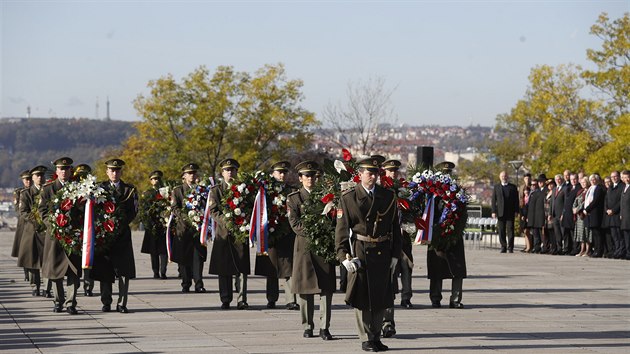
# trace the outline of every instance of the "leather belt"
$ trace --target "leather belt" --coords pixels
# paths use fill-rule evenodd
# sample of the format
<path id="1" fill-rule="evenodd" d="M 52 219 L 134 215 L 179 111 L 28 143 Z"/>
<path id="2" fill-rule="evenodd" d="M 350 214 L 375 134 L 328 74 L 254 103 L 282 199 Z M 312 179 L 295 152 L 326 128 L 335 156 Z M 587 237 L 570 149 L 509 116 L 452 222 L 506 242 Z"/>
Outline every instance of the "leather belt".
<path id="1" fill-rule="evenodd" d="M 360 241 L 374 243 L 378 243 L 382 242 L 387 241 L 391 238 L 389 235 L 377 237 L 376 238 L 368 236 L 361 235 L 359 234 L 355 234 L 356 239 Z"/>

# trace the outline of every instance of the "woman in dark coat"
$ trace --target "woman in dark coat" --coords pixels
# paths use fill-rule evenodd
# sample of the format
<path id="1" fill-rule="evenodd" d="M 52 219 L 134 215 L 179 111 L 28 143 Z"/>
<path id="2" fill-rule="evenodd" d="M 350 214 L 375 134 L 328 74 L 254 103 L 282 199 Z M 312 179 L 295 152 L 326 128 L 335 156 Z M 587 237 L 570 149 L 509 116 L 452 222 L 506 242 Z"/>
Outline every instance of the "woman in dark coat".
<path id="1" fill-rule="evenodd" d="M 604 215 L 605 192 L 601 178 L 598 174 L 592 174 L 589 179 L 591 186 L 587 192 L 585 199 L 585 204 L 583 212 L 586 216 L 585 222 L 592 234 L 594 250 L 590 257 L 603 257 L 604 241 L 604 235 L 601 228 Z"/>

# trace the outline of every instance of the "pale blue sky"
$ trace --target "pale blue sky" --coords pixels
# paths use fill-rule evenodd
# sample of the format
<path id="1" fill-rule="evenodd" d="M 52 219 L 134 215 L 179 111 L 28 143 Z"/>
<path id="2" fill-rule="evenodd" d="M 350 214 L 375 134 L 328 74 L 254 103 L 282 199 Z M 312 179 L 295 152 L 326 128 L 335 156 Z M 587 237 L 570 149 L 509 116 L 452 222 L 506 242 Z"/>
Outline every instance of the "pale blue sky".
<path id="1" fill-rule="evenodd" d="M 95 117 L 95 102 L 99 97 L 101 118 L 105 116 L 105 98 L 110 97 L 112 119 L 138 120 L 132 102 L 138 94 L 147 92 L 146 83 L 169 73 L 180 79 L 202 64 L 213 70 L 220 65 L 231 65 L 240 71 L 253 71 L 267 63 L 284 63 L 289 77 L 304 80 L 305 108 L 319 114 L 327 103 L 344 99 L 348 81 L 380 76 L 396 89 L 392 99 L 399 123 L 420 124 L 493 125 L 497 114 L 508 112 L 526 91 L 528 73 L 534 65 L 570 63 L 591 67 L 585 53 L 587 48 L 596 48 L 601 44 L 588 30 L 603 10 L 615 19 L 630 11 L 630 1 L 378 1 L 274 2 L 252 1 L 11 1 L 1 0 L 1 117 L 25 116 L 29 104 L 35 117 Z"/>

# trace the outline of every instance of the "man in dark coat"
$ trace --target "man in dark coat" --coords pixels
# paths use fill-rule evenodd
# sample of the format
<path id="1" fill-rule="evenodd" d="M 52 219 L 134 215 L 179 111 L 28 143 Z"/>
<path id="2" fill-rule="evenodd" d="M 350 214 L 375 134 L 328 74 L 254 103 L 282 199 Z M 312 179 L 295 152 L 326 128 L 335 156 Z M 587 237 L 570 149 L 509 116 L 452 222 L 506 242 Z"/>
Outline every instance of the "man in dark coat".
<path id="1" fill-rule="evenodd" d="M 173 261 L 178 263 L 182 279 L 181 284 L 183 293 L 188 293 L 194 280 L 196 293 L 206 293 L 203 280 L 203 265 L 207 258 L 207 245 L 200 242 L 200 233 L 187 219 L 186 202 L 190 193 L 196 188 L 197 174 L 199 167 L 196 163 L 188 163 L 182 167 L 183 183 L 173 189 L 171 203 L 175 217 L 176 226 L 175 231 L 176 236 L 173 240 L 173 251 L 172 255 Z"/>
<path id="2" fill-rule="evenodd" d="M 62 312 L 65 304 L 67 313 L 74 315 L 78 313 L 76 309 L 76 293 L 79 286 L 79 281 L 82 272 L 81 265 L 81 256 L 75 254 L 67 255 L 60 243 L 51 233 L 53 228 L 47 224 L 48 231 L 44 243 L 43 258 L 42 263 L 41 276 L 48 279 L 52 282 L 54 295 L 54 305 L 53 312 Z M 68 157 L 63 157 L 52 162 L 56 167 L 56 173 L 57 179 L 49 183 L 45 184 L 41 193 L 40 203 L 38 209 L 40 215 L 45 222 L 49 214 L 55 211 L 50 208 L 53 201 L 56 197 L 56 193 L 63 188 L 64 185 L 69 182 L 72 174 L 72 166 L 73 160 Z M 67 277 L 66 289 L 64 293 L 63 278 Z"/>
<path id="3" fill-rule="evenodd" d="M 100 281 L 102 312 L 111 312 L 113 284 L 118 276 L 118 297 L 116 311 L 122 313 L 128 313 L 127 304 L 128 299 L 129 281 L 136 277 L 135 263 L 130 225 L 136 216 L 138 209 L 138 195 L 134 186 L 121 180 L 125 162 L 120 159 L 111 159 L 106 162 L 108 181 L 102 182 L 101 187 L 112 193 L 116 202 L 116 206 L 121 212 L 118 228 L 119 232 L 109 249 L 102 255 L 94 257 L 94 266 L 90 273 L 92 278 Z"/>
<path id="4" fill-rule="evenodd" d="M 218 163 L 221 169 L 222 181 L 212 188 L 209 195 L 210 209 L 216 227 L 208 273 L 218 275 L 219 293 L 222 304 L 220 309 L 229 309 L 233 296 L 232 283 L 233 277 L 237 293 L 237 309 L 244 310 L 249 308 L 247 301 L 247 278 L 250 273 L 250 263 L 248 242 L 237 242 L 232 234 L 228 231 L 224 214 L 224 206 L 222 199 L 232 180 L 237 176 L 240 165 L 236 159 L 228 158 Z"/>
<path id="5" fill-rule="evenodd" d="M 589 178 L 591 185 L 586 193 L 583 213 L 586 217 L 585 222 L 586 227 L 589 228 L 592 234 L 594 252 L 592 253 L 590 257 L 598 258 L 603 256 L 604 244 L 604 234 L 601 228 L 604 216 L 604 207 L 605 195 L 606 193 L 603 186 L 601 177 L 597 174 L 592 174 Z"/>
<path id="6" fill-rule="evenodd" d="M 620 204 L 620 230 L 622 234 L 626 253 L 621 257 L 627 259 L 625 260 L 630 260 L 630 170 L 624 170 L 621 174 L 621 179 L 624 184 L 621 197 Z"/>
<path id="7" fill-rule="evenodd" d="M 613 171 L 610 176 L 612 184 L 606 194 L 604 205 L 605 215 L 604 214 L 605 221 L 610 233 L 614 247 L 614 249 L 609 250 L 610 256 L 618 259 L 624 257 L 626 252 L 624 242 L 620 230 L 620 205 L 622 193 L 625 186 L 625 184 L 620 181 L 620 173 L 617 171 Z"/>
<path id="8" fill-rule="evenodd" d="M 166 230 L 162 223 L 160 215 L 145 215 L 144 224 L 145 231 L 141 248 L 141 253 L 149 254 L 151 259 L 151 265 L 154 279 L 167 279 L 166 273 L 167 267 L 166 232 Z M 162 182 L 163 172 L 159 170 L 155 170 L 149 174 L 151 188 L 143 193 L 142 202 L 145 210 L 158 201 L 171 196 L 164 196 L 160 194 L 160 189 L 163 185 Z"/>
<path id="9" fill-rule="evenodd" d="M 20 173 L 20 178 L 23 186 L 15 189 L 13 193 L 14 200 L 13 200 L 15 212 L 18 214 L 18 222 L 16 227 L 16 231 L 14 235 L 14 239 L 12 247 L 11 256 L 14 257 L 18 257 L 19 247 L 21 240 L 23 225 L 24 222 L 19 213 L 20 196 L 23 191 L 27 191 L 31 186 L 32 183 L 30 171 L 29 170 L 25 170 Z M 29 273 L 27 269 L 23 267 L 24 275 L 24 279 L 29 282 Z"/>
<path id="10" fill-rule="evenodd" d="M 533 245 L 534 253 L 541 253 L 541 247 L 542 237 L 541 233 L 545 223 L 544 201 L 546 192 L 545 187 L 547 179 L 544 174 L 540 174 L 537 179 L 538 188 L 532 191 L 529 197 L 527 216 L 527 226 L 532 229 L 533 239 Z"/>
<path id="11" fill-rule="evenodd" d="M 290 310 L 298 310 L 299 306 L 297 303 L 296 295 L 292 292 L 290 279 L 293 265 L 293 250 L 295 238 L 295 234 L 291 231 L 288 219 L 284 221 L 286 228 L 281 228 L 289 231 L 284 235 L 279 235 L 273 245 L 270 238 L 269 248 L 266 254 L 256 254 L 255 275 L 261 275 L 266 277 L 266 286 L 267 308 L 275 308 L 275 304 L 279 297 L 279 279 L 284 279 L 284 284 L 286 304 L 285 307 Z M 280 161 L 275 163 L 271 166 L 272 172 L 272 176 L 275 180 L 284 184 L 283 195 L 287 195 L 294 190 L 284 183 L 285 176 L 288 172 L 291 165 L 288 161 Z M 280 230 L 280 225 L 276 227 Z"/>
<path id="12" fill-rule="evenodd" d="M 313 336 L 314 323 L 313 319 L 314 311 L 314 294 L 320 294 L 320 329 L 319 333 L 321 338 L 325 340 L 333 339 L 329 331 L 330 324 L 332 297 L 336 287 L 336 280 L 335 265 L 325 261 L 325 259 L 309 251 L 308 247 L 309 241 L 306 237 L 301 219 L 304 202 L 309 199 L 309 194 L 315 183 L 319 169 L 318 163 L 311 161 L 305 161 L 298 164 L 296 168 L 302 187 L 298 190 L 288 195 L 287 205 L 288 211 L 288 218 L 292 229 L 296 235 L 293 258 L 292 283 L 291 287 L 294 293 L 298 294 L 298 300 L 300 308 L 301 322 L 304 328 L 303 337 L 308 338 Z"/>
<path id="13" fill-rule="evenodd" d="M 376 185 L 380 162 L 374 157 L 358 161 L 360 184 L 344 192 L 340 200 L 340 207 L 337 212 L 336 239 L 337 258 L 348 269 L 348 283 L 345 302 L 354 308 L 363 351 L 381 351 L 389 349 L 380 340 L 382 326 L 385 309 L 393 306 L 392 277 L 400 256 L 402 244 L 396 196 L 394 192 Z"/>
<path id="14" fill-rule="evenodd" d="M 42 220 L 35 213 L 39 204 L 40 193 L 44 179 L 44 175 L 47 169 L 45 166 L 38 166 L 30 170 L 32 185 L 29 189 L 25 190 L 20 193 L 19 211 L 20 216 L 23 220 L 23 230 L 18 251 L 17 265 L 26 269 L 29 271 L 29 279 L 33 296 L 39 296 L 41 280 L 40 275 L 43 248 L 45 233 L 44 235 Z"/>
<path id="15" fill-rule="evenodd" d="M 501 171 L 499 176 L 501 183 L 494 186 L 492 198 L 492 218 L 498 218 L 497 224 L 499 233 L 499 238 L 501 245 L 501 253 L 509 252 L 513 254 L 514 242 L 514 223 L 515 217 L 519 211 L 519 199 L 517 187 L 508 181 L 509 177 L 507 171 Z"/>
<path id="16" fill-rule="evenodd" d="M 573 250 L 573 234 L 575 226 L 575 221 L 572 207 L 576 197 L 582 188 L 578 180 L 577 174 L 571 173 L 569 178 L 570 184 L 565 190 L 565 197 L 561 219 L 563 245 L 562 252 L 564 254 L 574 255 Z"/>
<path id="17" fill-rule="evenodd" d="M 550 213 L 549 217 L 553 227 L 553 237 L 551 241 L 551 254 L 564 254 L 563 249 L 565 248 L 569 241 L 564 238 L 561 222 L 562 214 L 564 209 L 564 205 L 566 197 L 566 191 L 568 187 L 565 183 L 563 175 L 558 174 L 554 177 L 555 185 L 552 190 L 552 194 L 550 204 Z"/>

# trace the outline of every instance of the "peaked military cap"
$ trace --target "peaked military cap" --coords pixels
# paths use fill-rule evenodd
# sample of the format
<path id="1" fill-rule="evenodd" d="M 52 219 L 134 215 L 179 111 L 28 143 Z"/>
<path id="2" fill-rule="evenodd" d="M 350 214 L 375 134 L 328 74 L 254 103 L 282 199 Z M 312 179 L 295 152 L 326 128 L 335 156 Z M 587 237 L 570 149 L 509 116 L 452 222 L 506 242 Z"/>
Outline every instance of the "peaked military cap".
<path id="1" fill-rule="evenodd" d="M 271 167 L 273 171 L 282 171 L 287 172 L 291 166 L 289 162 L 287 161 L 280 161 L 275 163 L 271 166 Z"/>
<path id="2" fill-rule="evenodd" d="M 226 158 L 219 163 L 219 167 L 222 169 L 230 168 L 234 168 L 238 169 L 240 166 L 239 162 L 237 160 L 230 158 Z"/>
<path id="3" fill-rule="evenodd" d="M 402 163 L 398 160 L 390 159 L 391 160 L 387 160 L 382 163 L 382 168 L 388 170 L 397 170 L 400 168 L 401 164 Z"/>
<path id="4" fill-rule="evenodd" d="M 31 177 L 31 175 L 30 170 L 25 170 L 20 173 L 20 179 L 30 179 Z"/>
<path id="5" fill-rule="evenodd" d="M 126 163 L 122 160 L 120 159 L 111 159 L 105 162 L 107 168 L 114 169 L 121 169 L 125 164 Z"/>
<path id="6" fill-rule="evenodd" d="M 447 161 L 445 161 L 435 165 L 435 169 L 438 170 L 448 173 L 449 173 L 455 168 L 455 164 L 453 162 Z"/>
<path id="7" fill-rule="evenodd" d="M 154 170 L 156 171 L 151 172 L 149 176 L 150 179 L 161 179 L 163 176 L 163 172 L 159 170 Z"/>
<path id="8" fill-rule="evenodd" d="M 386 159 L 384 156 L 376 154 L 374 154 L 369 157 L 372 159 L 377 159 L 379 164 L 383 164 L 383 162 L 387 160 Z"/>
<path id="9" fill-rule="evenodd" d="M 370 157 L 361 160 L 357 162 L 359 168 L 374 169 L 379 169 L 381 164 L 378 157 Z"/>
<path id="10" fill-rule="evenodd" d="M 57 167 L 65 167 L 72 166 L 73 162 L 74 161 L 70 158 L 68 157 L 61 157 L 54 161 L 53 164 L 54 165 Z"/>
<path id="11" fill-rule="evenodd" d="M 319 171 L 319 166 L 317 162 L 311 160 L 307 160 L 297 164 L 295 168 L 298 173 L 304 175 L 314 175 L 318 173 Z"/>
<path id="12" fill-rule="evenodd" d="M 81 174 L 88 174 L 92 172 L 92 168 L 87 164 L 80 164 L 75 167 L 75 173 L 76 175 Z"/>
<path id="13" fill-rule="evenodd" d="M 195 163 L 189 163 L 185 165 L 181 169 L 183 173 L 194 173 L 198 171 L 199 170 L 199 166 Z"/>
<path id="14" fill-rule="evenodd" d="M 31 169 L 30 172 L 31 175 L 36 174 L 45 174 L 45 173 L 48 169 L 46 166 L 40 165 Z"/>

